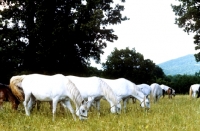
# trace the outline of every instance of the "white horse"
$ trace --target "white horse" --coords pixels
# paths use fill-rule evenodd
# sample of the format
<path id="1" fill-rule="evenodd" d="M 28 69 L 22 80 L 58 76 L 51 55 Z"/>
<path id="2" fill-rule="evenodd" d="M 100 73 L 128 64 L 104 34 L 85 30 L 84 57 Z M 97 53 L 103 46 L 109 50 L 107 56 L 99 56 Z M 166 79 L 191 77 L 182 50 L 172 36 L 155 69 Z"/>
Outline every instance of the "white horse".
<path id="1" fill-rule="evenodd" d="M 159 84 L 155 83 L 154 83 L 150 85 L 151 89 L 151 95 L 153 99 L 154 103 L 158 102 L 159 99 L 162 95 L 164 97 L 165 90 L 162 89 Z"/>
<path id="2" fill-rule="evenodd" d="M 169 86 L 162 84 L 160 86 L 164 91 L 165 89 L 165 93 L 170 87 Z"/>
<path id="3" fill-rule="evenodd" d="M 137 86 L 139 90 L 140 91 L 148 98 L 149 98 L 151 91 L 151 87 L 147 84 L 138 84 Z M 135 103 L 136 102 L 136 98 L 132 97 L 129 98 L 132 98 L 133 103 Z"/>
<path id="4" fill-rule="evenodd" d="M 200 84 L 194 84 L 190 86 L 189 93 L 190 98 L 193 98 L 191 97 L 195 98 L 197 93 L 198 93 L 197 98 L 198 98 L 200 91 L 199 93 Z"/>
<path id="5" fill-rule="evenodd" d="M 73 118 L 76 119 L 74 113 L 74 111 L 71 105 L 70 100 L 70 99 L 75 103 L 76 109 L 76 115 L 79 116 L 79 119 L 86 119 L 87 117 L 87 105 L 85 101 L 82 97 L 79 91 L 73 83 L 68 79 L 64 76 L 60 74 L 57 74 L 52 76 L 37 74 L 29 74 L 31 75 L 14 76 L 11 78 L 10 83 L 10 87 L 14 95 L 15 94 L 20 100 L 21 101 L 25 101 L 23 102 L 25 109 L 26 115 L 30 116 L 30 108 L 31 110 L 33 104 L 36 100 L 39 101 L 52 101 L 53 108 L 52 110 L 53 116 L 53 120 L 54 122 L 57 103 L 61 101 L 62 106 L 69 109 L 72 114 Z"/>
<path id="6" fill-rule="evenodd" d="M 151 87 L 147 84 L 140 84 L 136 85 L 138 86 L 141 91 L 142 91 L 144 95 L 148 97 L 150 95 L 151 91 Z"/>
<path id="7" fill-rule="evenodd" d="M 81 94 L 84 99 L 88 99 L 88 108 L 90 108 L 91 104 L 96 101 L 97 107 L 98 112 L 100 109 L 100 100 L 101 98 L 105 98 L 110 104 L 111 113 L 119 113 L 121 112 L 121 108 L 120 99 L 119 102 L 115 94 L 108 84 L 103 81 L 99 78 L 94 76 L 95 77 L 87 77 L 69 76 L 65 76 L 68 78 L 74 83 L 79 90 Z"/>
<path id="8" fill-rule="evenodd" d="M 127 100 L 131 97 L 133 97 L 137 99 L 141 102 L 141 106 L 146 108 L 150 108 L 150 105 L 148 97 L 147 99 L 146 97 L 134 83 L 124 78 L 114 79 L 110 79 L 100 78 L 104 81 L 110 86 L 117 96 L 119 100 L 123 99 L 124 112 L 126 108 L 126 106 Z"/>

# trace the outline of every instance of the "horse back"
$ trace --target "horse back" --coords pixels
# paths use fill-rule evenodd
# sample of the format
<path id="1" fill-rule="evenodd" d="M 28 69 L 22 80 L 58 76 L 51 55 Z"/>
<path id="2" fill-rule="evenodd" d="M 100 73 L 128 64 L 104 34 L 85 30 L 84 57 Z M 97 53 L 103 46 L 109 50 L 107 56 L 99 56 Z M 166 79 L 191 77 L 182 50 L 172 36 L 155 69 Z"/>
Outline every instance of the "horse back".
<path id="1" fill-rule="evenodd" d="M 73 82 L 80 92 L 83 97 L 85 98 L 92 95 L 92 96 L 99 95 L 103 95 L 102 92 L 102 84 L 100 78 L 98 77 L 92 76 L 94 77 L 84 77 L 74 76 L 68 75 L 70 76 L 65 76 Z"/>
<path id="2" fill-rule="evenodd" d="M 53 98 L 57 96 L 61 97 L 65 95 L 67 91 L 67 81 L 66 77 L 60 74 L 52 75 L 33 74 L 31 74 L 29 75 L 27 75 L 22 82 L 22 87 L 24 91 L 25 94 L 32 94 L 36 99 L 40 100 L 44 100 L 49 101 Z"/>

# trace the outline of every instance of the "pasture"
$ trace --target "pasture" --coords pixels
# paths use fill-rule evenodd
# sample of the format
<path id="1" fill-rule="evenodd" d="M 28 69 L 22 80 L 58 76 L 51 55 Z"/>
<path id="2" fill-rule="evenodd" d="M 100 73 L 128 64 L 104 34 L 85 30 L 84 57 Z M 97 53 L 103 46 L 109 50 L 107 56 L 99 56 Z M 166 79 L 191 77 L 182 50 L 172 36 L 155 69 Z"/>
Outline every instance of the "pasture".
<path id="1" fill-rule="evenodd" d="M 75 122 L 71 114 L 68 109 L 64 113 L 59 107 L 60 105 L 57 106 L 56 117 L 54 123 L 52 120 L 52 112 L 49 108 L 49 104 L 45 102 L 41 103 L 41 108 L 38 112 L 35 107 L 30 116 L 26 116 L 24 108 L 21 102 L 19 106 L 19 110 L 17 111 L 12 110 L 10 103 L 6 102 L 4 104 L 4 109 L 0 111 L 0 131 L 21 131 L 25 130 L 31 131 L 35 130 L 40 131 L 99 131 L 139 131 L 137 130 L 148 131 L 170 131 L 168 130 L 175 131 L 185 131 L 183 130 L 190 131 L 188 130 L 196 131 L 200 129 L 200 99 L 194 99 L 190 100 L 188 95 L 176 95 L 176 97 L 171 100 L 165 96 L 165 98 L 161 98 L 158 103 L 155 104 L 151 102 L 151 107 L 149 111 L 144 111 L 139 105 L 138 101 L 134 105 L 130 100 L 127 105 L 126 113 L 123 112 L 119 115 L 115 114 L 111 114 L 109 108 L 110 108 L 109 104 L 105 100 L 101 100 L 100 116 L 97 111 L 93 106 L 90 111 L 89 109 L 88 115 L 88 119 L 85 121 L 80 121 L 77 116 L 77 119 Z"/>

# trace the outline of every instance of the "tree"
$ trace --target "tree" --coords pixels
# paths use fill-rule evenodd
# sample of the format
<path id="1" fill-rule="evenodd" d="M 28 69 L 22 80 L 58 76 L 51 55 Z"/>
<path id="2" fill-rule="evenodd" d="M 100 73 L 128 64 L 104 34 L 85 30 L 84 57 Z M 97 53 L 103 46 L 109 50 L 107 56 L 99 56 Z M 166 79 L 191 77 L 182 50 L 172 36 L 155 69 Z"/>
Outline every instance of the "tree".
<path id="1" fill-rule="evenodd" d="M 155 65 L 152 61 L 148 59 L 144 60 L 144 59 L 143 55 L 135 51 L 134 47 L 131 51 L 128 47 L 125 49 L 118 50 L 116 47 L 114 50 L 107 58 L 107 60 L 104 64 L 103 62 L 102 64 L 104 71 L 104 76 L 106 76 L 110 78 L 118 78 L 123 77 L 132 81 L 139 84 L 140 83 L 145 83 L 149 84 L 153 81 L 154 75 Z"/>
<path id="2" fill-rule="evenodd" d="M 176 23 L 179 27 L 185 29 L 183 30 L 189 34 L 190 32 L 195 33 L 194 38 L 194 44 L 198 45 L 194 48 L 197 50 L 200 49 L 200 2 L 197 0 L 177 0 L 181 3 L 178 5 L 171 5 L 173 11 L 177 17 L 175 19 L 175 25 Z M 200 60 L 200 53 L 196 53 L 198 54 L 195 54 L 196 61 L 199 62 Z"/>
<path id="3" fill-rule="evenodd" d="M 117 4 L 114 7 L 112 6 L 113 0 L 50 0 L 52 1 L 46 0 L 41 1 L 37 0 L 24 0 L 20 1 L 12 0 L 7 0 L 6 4 L 7 8 L 0 12 L 1 15 L 0 20 L 0 53 L 4 58 L 0 60 L 0 64 L 9 65 L 13 68 L 6 69 L 11 71 L 15 69 L 14 71 L 25 70 L 36 72 L 57 72 L 78 73 L 83 72 L 86 67 L 90 64 L 90 58 L 93 58 L 98 63 L 100 60 L 100 54 L 103 54 L 103 49 L 106 48 L 106 41 L 112 42 L 118 38 L 114 33 L 114 29 L 109 29 L 106 27 L 110 24 L 119 24 L 128 18 L 122 17 L 121 13 L 124 9 L 124 6 Z"/>
<path id="4" fill-rule="evenodd" d="M 164 78 L 165 76 L 164 72 L 163 71 L 161 67 L 160 69 L 160 67 L 156 65 L 155 68 L 154 73 L 152 74 L 154 74 L 156 78 Z"/>

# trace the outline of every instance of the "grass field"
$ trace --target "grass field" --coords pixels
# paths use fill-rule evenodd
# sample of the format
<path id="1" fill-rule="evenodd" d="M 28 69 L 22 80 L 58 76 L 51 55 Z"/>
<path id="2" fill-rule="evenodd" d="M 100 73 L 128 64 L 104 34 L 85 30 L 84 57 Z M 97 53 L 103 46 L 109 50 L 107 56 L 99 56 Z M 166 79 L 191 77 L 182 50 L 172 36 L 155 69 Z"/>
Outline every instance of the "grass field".
<path id="1" fill-rule="evenodd" d="M 57 107 L 56 118 L 54 122 L 52 120 L 52 114 L 48 103 L 42 103 L 40 111 L 38 111 L 35 109 L 32 111 L 30 116 L 26 116 L 23 105 L 21 103 L 18 111 L 13 111 L 11 108 L 11 104 L 7 102 L 4 105 L 4 109 L 0 111 L 0 131 L 56 131 L 141 131 L 179 131 L 200 131 L 200 99 L 194 99 L 190 100 L 188 95 L 178 95 L 170 101 L 167 97 L 161 98 L 159 102 L 155 104 L 151 102 L 151 107 L 149 111 L 146 111 L 140 107 L 138 102 L 133 105 L 130 101 L 127 105 L 127 109 L 125 114 L 123 111 L 120 115 L 114 114 L 109 113 L 109 104 L 104 100 L 101 101 L 101 112 L 99 116 L 95 108 L 91 108 L 91 109 L 88 113 L 88 118 L 86 121 L 82 121 L 78 120 L 74 121 L 70 112 L 67 110 L 64 112 L 60 110 L 59 106 Z"/>

